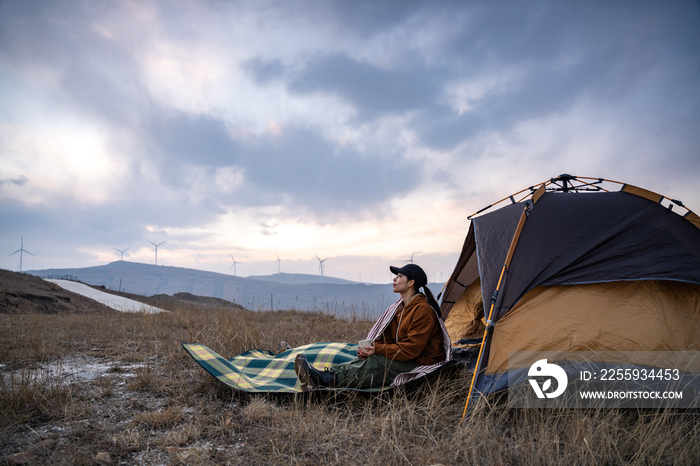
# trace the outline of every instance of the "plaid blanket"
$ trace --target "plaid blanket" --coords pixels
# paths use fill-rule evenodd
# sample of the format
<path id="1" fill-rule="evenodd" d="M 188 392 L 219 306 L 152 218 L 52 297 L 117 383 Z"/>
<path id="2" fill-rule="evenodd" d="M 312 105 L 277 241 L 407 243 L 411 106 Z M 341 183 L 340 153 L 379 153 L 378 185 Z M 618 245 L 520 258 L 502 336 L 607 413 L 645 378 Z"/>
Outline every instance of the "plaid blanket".
<path id="1" fill-rule="evenodd" d="M 294 369 L 294 360 L 297 354 L 303 353 L 311 365 L 317 369 L 322 370 L 331 365 L 350 361 L 356 357 L 358 344 L 332 343 L 316 343 L 295 348 L 276 354 L 270 351 L 256 349 L 245 352 L 230 359 L 226 359 L 205 346 L 194 343 L 182 343 L 183 347 L 206 371 L 225 384 L 237 390 L 254 393 L 272 392 L 281 393 L 292 393 L 301 391 L 300 384 Z M 380 388 L 366 391 L 381 391 Z"/>

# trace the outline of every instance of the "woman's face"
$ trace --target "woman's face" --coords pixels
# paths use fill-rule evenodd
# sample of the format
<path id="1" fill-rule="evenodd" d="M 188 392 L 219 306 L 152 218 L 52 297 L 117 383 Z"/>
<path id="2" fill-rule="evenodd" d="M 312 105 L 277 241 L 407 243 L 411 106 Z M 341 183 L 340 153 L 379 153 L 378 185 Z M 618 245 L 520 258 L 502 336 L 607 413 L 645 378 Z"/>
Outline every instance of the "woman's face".
<path id="1" fill-rule="evenodd" d="M 409 290 L 413 287 L 414 281 L 410 280 L 404 274 L 399 274 L 394 277 L 393 282 L 392 289 L 393 287 L 393 292 L 398 293 L 402 293 Z"/>

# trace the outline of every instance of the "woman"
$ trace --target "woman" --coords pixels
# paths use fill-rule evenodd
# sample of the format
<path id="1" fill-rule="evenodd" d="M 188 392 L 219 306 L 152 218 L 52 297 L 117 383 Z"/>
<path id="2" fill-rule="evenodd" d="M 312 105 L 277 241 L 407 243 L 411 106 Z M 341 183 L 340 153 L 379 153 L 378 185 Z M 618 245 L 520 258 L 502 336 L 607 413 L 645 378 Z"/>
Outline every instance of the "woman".
<path id="1" fill-rule="evenodd" d="M 303 354 L 296 355 L 295 370 L 303 388 L 314 386 L 358 388 L 365 389 L 390 385 L 397 375 L 414 369 L 418 366 L 429 365 L 446 360 L 446 355 L 442 327 L 439 315 L 439 309 L 431 292 L 427 287 L 427 277 L 422 268 L 414 264 L 409 264 L 403 267 L 390 267 L 391 272 L 395 274 L 392 287 L 393 291 L 401 295 L 401 299 L 387 309 L 371 331 L 369 339 L 373 340 L 373 345 L 359 348 L 357 352 L 357 358 L 347 363 L 333 365 L 324 371 L 319 371 L 311 367 Z M 421 287 L 425 293 L 419 293 Z"/>

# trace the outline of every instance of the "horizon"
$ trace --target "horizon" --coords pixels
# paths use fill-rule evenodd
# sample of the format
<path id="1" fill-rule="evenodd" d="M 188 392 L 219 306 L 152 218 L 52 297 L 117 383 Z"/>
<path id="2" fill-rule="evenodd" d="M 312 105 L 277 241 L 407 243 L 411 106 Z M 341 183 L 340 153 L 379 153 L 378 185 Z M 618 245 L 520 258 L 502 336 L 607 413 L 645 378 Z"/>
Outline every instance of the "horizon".
<path id="1" fill-rule="evenodd" d="M 189 267 L 175 266 L 164 264 L 157 265 L 125 260 L 118 260 L 103 264 L 92 265 L 84 267 L 55 267 L 40 269 L 30 269 L 24 270 L 20 273 L 27 273 L 31 274 L 54 270 L 77 270 L 96 267 L 106 266 L 122 262 L 132 264 L 143 265 L 157 267 L 166 267 L 188 269 L 202 272 L 213 273 L 231 277 L 249 279 L 255 279 L 269 277 L 273 277 L 277 275 L 310 276 L 309 277 L 321 278 L 319 274 L 298 273 L 290 272 L 276 272 L 264 275 L 251 275 L 243 276 L 217 272 Z M 352 284 L 377 285 L 384 286 L 391 285 L 391 281 L 387 282 L 376 283 L 361 281 L 351 280 L 324 274 L 323 279 L 341 280 L 346 281 Z M 428 284 L 437 284 L 444 285 L 445 281 L 432 281 L 430 276 Z M 17 270 L 11 270 L 0 267 L 1 269 L 13 272 L 20 272 Z"/>

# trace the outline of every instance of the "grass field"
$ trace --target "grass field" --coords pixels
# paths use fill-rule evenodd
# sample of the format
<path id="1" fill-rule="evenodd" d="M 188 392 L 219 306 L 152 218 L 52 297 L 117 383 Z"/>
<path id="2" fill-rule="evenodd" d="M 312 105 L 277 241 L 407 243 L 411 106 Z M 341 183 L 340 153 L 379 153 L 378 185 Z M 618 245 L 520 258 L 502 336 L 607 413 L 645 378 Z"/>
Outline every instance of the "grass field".
<path id="1" fill-rule="evenodd" d="M 510 410 L 497 397 L 480 401 L 467 421 L 460 423 L 470 375 L 463 371 L 444 379 L 433 380 L 411 394 L 399 392 L 377 397 L 346 395 L 249 396 L 229 390 L 200 368 L 180 346 L 183 341 L 203 343 L 223 355 L 234 355 L 252 348 L 274 349 L 282 339 L 294 346 L 321 341 L 356 341 L 365 336 L 373 322 L 357 318 L 344 321 L 325 314 L 286 311 L 253 312 L 231 306 L 169 300 L 149 303 L 172 311 L 156 315 L 124 314 L 114 311 L 50 312 L 51 306 L 38 310 L 0 314 L 0 359 L 2 379 L 0 386 L 0 459 L 23 452 L 33 455 L 36 464 L 356 464 L 374 465 L 497 464 L 698 464 L 700 460 L 700 415 L 687 410 Z"/>

